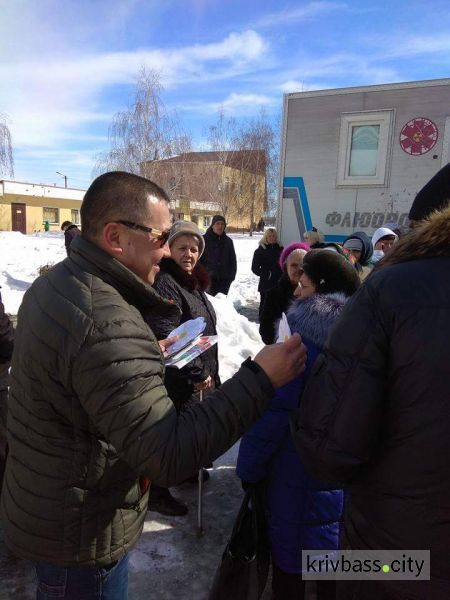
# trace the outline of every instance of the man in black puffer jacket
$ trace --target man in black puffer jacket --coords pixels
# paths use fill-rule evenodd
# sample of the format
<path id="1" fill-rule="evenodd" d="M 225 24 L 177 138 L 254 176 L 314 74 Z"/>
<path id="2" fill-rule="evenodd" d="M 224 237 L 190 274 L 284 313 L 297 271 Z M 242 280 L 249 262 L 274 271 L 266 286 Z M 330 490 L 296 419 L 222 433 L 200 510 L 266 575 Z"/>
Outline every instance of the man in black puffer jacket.
<path id="1" fill-rule="evenodd" d="M 284 383 L 301 371 L 306 359 L 298 337 L 284 344 L 264 349 L 202 403 L 178 415 L 163 384 L 164 366 L 161 346 L 142 316 L 152 310 L 163 317 L 179 309 L 160 297 L 151 287 L 163 256 L 168 255 L 167 240 L 171 221 L 166 193 L 151 181 L 128 173 L 114 172 L 99 176 L 86 192 L 81 208 L 82 234 L 72 242 L 70 256 L 35 281 L 26 293 L 19 311 L 13 356 L 7 427 L 9 448 L 2 497 L 2 520 L 6 543 L 16 555 L 34 561 L 40 598 L 49 597 L 85 599 L 110 597 L 127 599 L 128 552 L 141 536 L 149 496 L 149 480 L 163 486 L 172 486 L 190 476 L 226 451 L 263 412 L 273 393 L 273 387 Z"/>
<path id="2" fill-rule="evenodd" d="M 205 249 L 203 254 L 200 260 L 210 275 L 211 281 L 210 287 L 208 293 L 214 296 L 218 293 L 228 294 L 229 289 L 236 276 L 237 268 L 236 256 L 233 241 L 225 232 L 226 224 L 225 218 L 221 215 L 214 215 L 210 226 L 204 235 Z"/>
<path id="3" fill-rule="evenodd" d="M 431 581 L 338 581 L 338 599 L 378 600 L 393 599 L 448 600 L 450 596 L 450 367 L 449 359 L 450 315 L 450 206 L 431 216 L 398 242 L 390 254 L 384 258 L 346 306 L 330 337 L 325 354 L 316 363 L 298 415 L 293 425 L 293 434 L 301 458 L 316 477 L 347 484 L 348 496 L 345 515 L 344 549 L 431 550 Z M 431 196 L 428 211 L 413 204 L 412 212 L 424 217 L 435 205 L 436 196 Z"/>

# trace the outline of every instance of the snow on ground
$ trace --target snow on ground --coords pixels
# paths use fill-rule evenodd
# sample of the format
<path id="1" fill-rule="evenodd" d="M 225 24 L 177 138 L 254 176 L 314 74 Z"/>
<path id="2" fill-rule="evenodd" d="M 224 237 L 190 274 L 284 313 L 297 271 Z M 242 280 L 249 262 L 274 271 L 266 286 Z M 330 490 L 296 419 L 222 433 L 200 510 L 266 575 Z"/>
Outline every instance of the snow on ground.
<path id="1" fill-rule="evenodd" d="M 257 290 L 258 278 L 250 272 L 252 258 L 261 236 L 257 235 L 252 237 L 240 234 L 232 234 L 236 250 L 238 267 L 237 276 L 227 297 L 221 294 L 211 299 L 217 315 L 217 326 L 220 339 L 219 346 L 220 374 L 223 381 L 229 378 L 239 367 L 242 361 L 249 356 L 254 356 L 263 345 L 256 324 L 250 322 L 236 310 L 252 302 L 258 301 L 259 296 Z M 37 276 L 40 267 L 49 263 L 54 264 L 66 258 L 63 232 L 38 233 L 26 235 L 16 232 L 0 232 L 0 256 L 2 257 L 0 269 L 0 283 L 3 302 L 8 313 L 16 315 L 25 292 Z"/>

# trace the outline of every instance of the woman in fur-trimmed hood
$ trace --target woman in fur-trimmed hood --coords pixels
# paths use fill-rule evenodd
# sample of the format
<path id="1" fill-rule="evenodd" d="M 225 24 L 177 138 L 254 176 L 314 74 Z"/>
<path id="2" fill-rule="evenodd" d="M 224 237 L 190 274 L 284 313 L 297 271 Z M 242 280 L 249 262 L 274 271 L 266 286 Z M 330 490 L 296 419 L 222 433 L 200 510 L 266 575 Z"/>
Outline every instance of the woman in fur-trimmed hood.
<path id="1" fill-rule="evenodd" d="M 314 361 L 323 348 L 330 330 L 339 316 L 349 295 L 358 288 L 359 280 L 355 270 L 344 258 L 325 250 L 313 250 L 304 257 L 308 265 L 308 282 L 303 274 L 302 279 L 310 296 L 295 301 L 289 310 L 287 316 L 291 331 L 300 333 L 308 351 L 307 365 L 303 374 L 277 391 L 268 410 L 242 439 L 237 464 L 237 474 L 245 482 L 256 482 L 264 480 L 267 486 L 268 523 L 273 565 L 273 589 L 276 599 L 303 598 L 304 584 L 301 579 L 301 549 L 338 549 L 344 498 L 343 493 L 339 486 L 331 486 L 310 476 L 305 469 L 295 450 L 289 430 L 289 419 L 299 404 Z M 322 287 L 326 293 L 319 293 Z"/>
<path id="2" fill-rule="evenodd" d="M 382 259 L 362 286 L 347 304 L 328 341 L 324 355 L 319 358 L 306 390 L 292 431 L 301 459 L 315 476 L 346 485 L 347 493 L 343 542 L 346 549 L 389 549 L 401 551 L 414 548 L 430 550 L 431 577 L 430 581 L 338 582 L 338 598 L 429 598 L 443 600 L 450 598 L 450 556 L 448 549 L 450 534 L 450 371 L 448 351 L 450 332 L 450 207 L 430 215 L 397 243 L 388 256 Z"/>

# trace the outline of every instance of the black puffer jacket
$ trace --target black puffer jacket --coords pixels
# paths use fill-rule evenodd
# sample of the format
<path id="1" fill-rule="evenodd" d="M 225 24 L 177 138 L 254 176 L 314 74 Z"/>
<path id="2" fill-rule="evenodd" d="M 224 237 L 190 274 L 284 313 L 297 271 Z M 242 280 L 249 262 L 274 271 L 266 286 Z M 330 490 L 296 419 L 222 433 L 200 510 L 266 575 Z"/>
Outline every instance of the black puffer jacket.
<path id="1" fill-rule="evenodd" d="M 287 274 L 283 274 L 274 287 L 268 291 L 261 313 L 259 331 L 265 344 L 271 344 L 275 342 L 276 335 L 275 326 L 277 322 L 281 317 L 283 312 L 285 312 L 290 304 L 294 299 L 293 293 L 296 286 L 293 286 Z"/>
<path id="2" fill-rule="evenodd" d="M 383 549 L 431 549 L 431 582 L 392 582 L 398 598 L 449 599 L 450 595 L 450 372 L 449 349 L 450 327 L 450 208 L 436 216 L 400 241 L 349 301 L 331 334 L 325 355 L 317 360 L 294 425 L 294 436 L 301 458 L 317 477 L 347 484 L 349 492 L 345 518 L 345 543 L 352 548 Z"/>
<path id="3" fill-rule="evenodd" d="M 279 258 L 282 251 L 284 248 L 277 243 L 275 244 L 268 244 L 264 247 L 261 245 L 255 250 L 251 267 L 252 272 L 260 278 L 258 287 L 258 291 L 264 295 L 267 291 L 275 286 L 282 274 L 282 271 L 279 265 Z"/>
<path id="4" fill-rule="evenodd" d="M 173 302 L 180 310 L 180 314 L 159 318 L 153 314 L 146 315 L 146 320 L 159 340 L 164 339 L 179 325 L 184 322 L 202 316 L 206 322 L 205 335 L 217 335 L 215 312 L 204 291 L 207 287 L 209 282 L 208 273 L 198 262 L 191 276 L 182 269 L 170 258 L 164 258 L 160 264 L 160 271 L 153 286 L 160 296 Z M 216 344 L 182 369 L 167 367 L 165 375 L 165 385 L 169 395 L 178 410 L 187 406 L 190 402 L 198 399 L 194 391 L 194 384 L 204 381 L 210 375 L 212 379 L 214 387 L 218 387 L 220 383 L 218 371 L 218 349 Z"/>
<path id="5" fill-rule="evenodd" d="M 237 270 L 237 263 L 233 240 L 225 233 L 219 236 L 209 227 L 204 235 L 205 247 L 204 253 L 200 259 L 201 264 L 205 267 L 213 281 L 222 282 L 229 284 L 235 279 Z"/>
<path id="6" fill-rule="evenodd" d="M 200 405 L 192 406 L 178 416 L 163 384 L 164 370 L 162 355 L 157 339 L 142 316 L 153 311 L 163 317 L 179 311 L 128 269 L 81 235 L 72 243 L 70 256 L 35 281 L 26 293 L 19 311 L 12 363 L 11 393 L 8 408 L 8 455 L 2 497 L 2 523 L 7 544 L 17 556 L 67 566 L 106 566 L 122 557 L 139 538 L 144 522 L 148 500 L 146 477 L 160 486 L 170 486 L 191 476 L 201 467 L 224 453 L 263 412 L 273 394 L 273 388 L 264 372 L 255 365 L 244 366 Z"/>

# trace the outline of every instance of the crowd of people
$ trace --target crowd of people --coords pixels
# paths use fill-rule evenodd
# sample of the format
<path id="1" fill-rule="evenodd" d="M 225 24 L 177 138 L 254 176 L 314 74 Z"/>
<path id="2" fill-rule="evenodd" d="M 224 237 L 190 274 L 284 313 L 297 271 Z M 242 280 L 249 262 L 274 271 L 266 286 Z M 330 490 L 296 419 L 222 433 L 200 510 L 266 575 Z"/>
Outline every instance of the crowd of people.
<path id="1" fill-rule="evenodd" d="M 216 215 L 204 236 L 194 223 L 179 220 L 172 224 L 166 192 L 147 179 L 116 171 L 99 176 L 86 192 L 81 209 L 81 230 L 65 222 L 67 257 L 36 280 L 23 298 L 15 334 L 0 302 L 0 471 L 3 481 L 1 508 L 6 543 L 13 553 L 35 563 L 38 599 L 56 597 L 72 599 L 127 599 L 129 551 L 140 537 L 147 509 L 181 517 L 188 507 L 170 493 L 170 486 L 196 479 L 200 469 L 206 481 L 211 462 L 242 437 L 236 471 L 245 488 L 256 483 L 264 490 L 272 565 L 273 600 L 304 599 L 301 550 L 374 549 L 431 550 L 430 581 L 318 581 L 317 599 L 443 600 L 450 598 L 450 477 L 450 366 L 447 349 L 450 302 L 450 165 L 446 166 L 419 192 L 410 210 L 412 229 L 406 234 L 394 226 L 380 228 L 371 236 L 355 231 L 340 244 L 327 242 L 316 228 L 282 248 L 275 228 L 266 228 L 253 257 L 252 270 L 259 278 L 261 336 L 266 346 L 228 381 L 220 382 L 217 347 L 213 347 L 181 369 L 164 367 L 164 352 L 175 342 L 169 335 L 181 323 L 203 316 L 206 335 L 216 335 L 217 316 L 207 294 L 227 293 L 236 275 L 236 254 L 223 216 Z M 284 312 L 292 335 L 279 343 L 278 326 Z M 12 357 L 6 420 L 7 370 Z"/>

